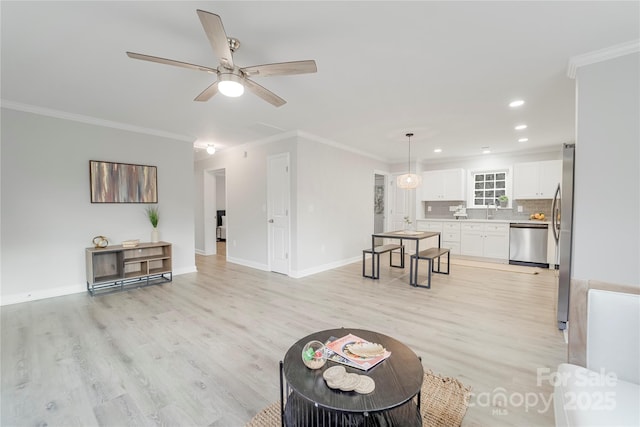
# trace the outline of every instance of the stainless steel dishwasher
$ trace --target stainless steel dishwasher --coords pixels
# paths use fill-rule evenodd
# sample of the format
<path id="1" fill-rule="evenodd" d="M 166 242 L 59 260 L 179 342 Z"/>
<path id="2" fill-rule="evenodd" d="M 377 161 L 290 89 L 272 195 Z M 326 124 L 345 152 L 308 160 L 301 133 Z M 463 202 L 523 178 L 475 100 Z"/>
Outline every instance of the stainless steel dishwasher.
<path id="1" fill-rule="evenodd" d="M 548 268 L 547 253 L 548 231 L 548 224 L 522 223 L 510 223 L 510 239 L 509 262 L 511 264 L 527 265 L 544 267 Z"/>

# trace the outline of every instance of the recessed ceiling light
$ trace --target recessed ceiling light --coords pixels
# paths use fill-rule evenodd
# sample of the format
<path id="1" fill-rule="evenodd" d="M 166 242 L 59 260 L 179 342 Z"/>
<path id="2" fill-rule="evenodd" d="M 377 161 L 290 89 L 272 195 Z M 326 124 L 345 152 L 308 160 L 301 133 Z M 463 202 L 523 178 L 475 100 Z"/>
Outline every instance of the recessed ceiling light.
<path id="1" fill-rule="evenodd" d="M 528 138 L 522 138 L 518 139 L 518 142 L 527 142 L 528 140 Z"/>
<path id="2" fill-rule="evenodd" d="M 441 153 L 442 151 L 442 149 L 440 148 L 436 148 L 435 150 L 434 148 L 434 153 Z"/>
<path id="3" fill-rule="evenodd" d="M 527 128 L 527 125 L 525 124 L 521 124 L 516 126 L 515 125 L 515 130 L 523 130 Z"/>
<path id="4" fill-rule="evenodd" d="M 491 153 L 490 147 L 486 146 L 484 147 L 482 147 L 482 154 L 487 154 Z"/>
<path id="5" fill-rule="evenodd" d="M 524 103 L 524 101 L 522 100 L 515 100 L 509 103 L 509 107 L 514 108 L 522 106 Z"/>

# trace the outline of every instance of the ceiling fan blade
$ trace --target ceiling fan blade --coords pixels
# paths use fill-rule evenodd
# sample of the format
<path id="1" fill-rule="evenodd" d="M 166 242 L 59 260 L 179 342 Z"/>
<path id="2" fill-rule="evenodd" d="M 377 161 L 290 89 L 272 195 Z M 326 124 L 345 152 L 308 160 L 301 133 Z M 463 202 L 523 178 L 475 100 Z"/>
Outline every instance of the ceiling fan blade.
<path id="1" fill-rule="evenodd" d="M 225 30 L 224 29 L 220 16 L 212 13 L 201 10 L 196 10 L 202 25 L 209 40 L 214 52 L 219 59 L 222 65 L 226 68 L 233 69 L 234 65 L 231 51 Z"/>
<path id="2" fill-rule="evenodd" d="M 213 68 L 169 59 L 158 57 L 142 54 L 131 52 L 125 52 L 130 58 L 142 60 L 170 65 L 202 71 L 208 72 L 216 74 L 217 70 Z"/>
<path id="3" fill-rule="evenodd" d="M 245 78 L 243 81 L 244 82 L 244 86 L 254 94 L 273 105 L 277 107 L 284 105 L 286 101 L 267 89 L 256 83 L 251 80 Z"/>
<path id="4" fill-rule="evenodd" d="M 317 67 L 314 60 L 305 60 L 301 61 L 297 61 L 278 63 L 267 64 L 247 67 L 241 69 L 243 73 L 251 77 L 258 76 L 262 77 L 278 75 L 290 75 L 312 73 L 317 72 Z"/>
<path id="5" fill-rule="evenodd" d="M 194 99 L 194 101 L 206 102 L 207 101 L 212 97 L 218 93 L 218 81 L 215 82 L 209 86 Z"/>

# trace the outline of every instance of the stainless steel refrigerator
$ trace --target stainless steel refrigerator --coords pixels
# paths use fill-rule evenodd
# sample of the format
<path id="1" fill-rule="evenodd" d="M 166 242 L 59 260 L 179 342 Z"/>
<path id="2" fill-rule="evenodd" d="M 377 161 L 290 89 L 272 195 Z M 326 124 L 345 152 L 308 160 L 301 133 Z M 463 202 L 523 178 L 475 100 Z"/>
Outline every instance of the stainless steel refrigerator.
<path id="1" fill-rule="evenodd" d="M 574 176 L 575 144 L 564 144 L 563 149 L 562 172 L 562 182 L 558 184 L 552 207 L 552 223 L 556 245 L 556 257 L 559 268 L 557 311 L 558 328 L 562 330 L 566 329 L 568 320 L 571 271 L 572 232 Z"/>

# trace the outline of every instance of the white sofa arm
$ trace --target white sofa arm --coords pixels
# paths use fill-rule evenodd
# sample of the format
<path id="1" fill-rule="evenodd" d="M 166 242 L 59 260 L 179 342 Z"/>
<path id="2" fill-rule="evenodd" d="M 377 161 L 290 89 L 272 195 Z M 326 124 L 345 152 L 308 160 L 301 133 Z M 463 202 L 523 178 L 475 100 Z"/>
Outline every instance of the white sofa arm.
<path id="1" fill-rule="evenodd" d="M 586 368 L 597 371 L 601 369 L 615 373 L 619 379 L 633 383 L 640 384 L 640 295 L 594 289 L 589 289 L 588 297 Z"/>
<path id="2" fill-rule="evenodd" d="M 554 384 L 554 409 L 556 426 L 640 426 L 640 295 L 618 292 L 590 289 L 588 293 L 586 354 L 587 368 L 571 364 L 560 364 Z"/>
<path id="3" fill-rule="evenodd" d="M 555 423 L 557 427 L 594 426 L 620 427 L 624 426 L 635 427 L 640 426 L 640 385 L 617 379 L 615 375 L 611 373 L 592 371 L 576 365 L 568 364 L 561 364 L 558 368 L 553 398 L 554 404 Z"/>

